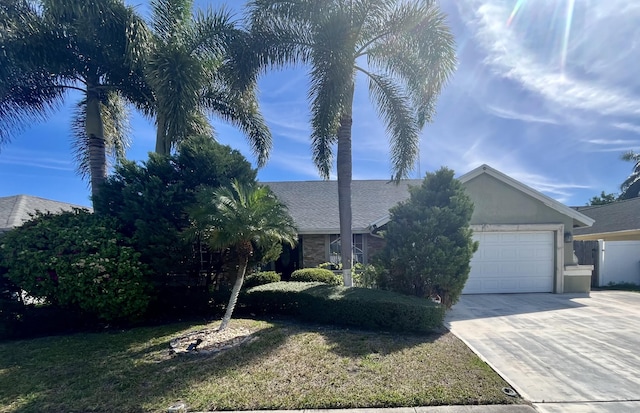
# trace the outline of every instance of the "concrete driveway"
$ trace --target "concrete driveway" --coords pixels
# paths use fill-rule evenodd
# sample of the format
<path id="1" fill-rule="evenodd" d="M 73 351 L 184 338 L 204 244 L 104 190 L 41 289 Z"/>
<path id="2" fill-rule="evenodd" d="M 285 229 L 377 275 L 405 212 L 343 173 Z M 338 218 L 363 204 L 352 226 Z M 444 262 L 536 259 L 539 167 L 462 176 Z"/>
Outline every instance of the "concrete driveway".
<path id="1" fill-rule="evenodd" d="M 590 295 L 516 294 L 464 295 L 447 315 L 446 323 L 449 329 L 501 375 L 526 399 L 533 402 L 537 410 L 545 412 L 640 412 L 640 293 L 612 291 L 595 291 Z"/>

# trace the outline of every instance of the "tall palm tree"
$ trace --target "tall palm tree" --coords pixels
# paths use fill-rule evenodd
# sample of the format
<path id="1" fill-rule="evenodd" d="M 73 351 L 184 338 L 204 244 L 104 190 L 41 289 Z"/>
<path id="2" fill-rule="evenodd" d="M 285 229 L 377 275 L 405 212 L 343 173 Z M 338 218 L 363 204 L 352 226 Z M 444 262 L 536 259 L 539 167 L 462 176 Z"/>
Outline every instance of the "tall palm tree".
<path id="1" fill-rule="evenodd" d="M 74 134 L 80 173 L 90 176 L 92 194 L 96 195 L 107 174 L 107 151 L 117 155 L 122 154 L 126 125 L 124 99 L 145 108 L 144 84 L 141 72 L 133 70 L 129 57 L 130 41 L 142 26 L 142 20 L 121 0 L 97 0 L 89 2 L 62 0 L 0 0 L 0 48 L 4 57 L 0 70 L 0 143 L 5 143 L 16 133 L 21 131 L 32 121 L 45 119 L 59 107 L 73 90 L 82 94 L 73 121 Z"/>
<path id="2" fill-rule="evenodd" d="M 167 155 L 179 142 L 192 135 L 212 135 L 212 128 L 205 115 L 210 112 L 239 127 L 247 135 L 260 167 L 266 162 L 271 146 L 271 135 L 259 111 L 255 90 L 257 72 L 251 54 L 247 52 L 249 33 L 238 28 L 226 10 L 193 13 L 193 0 L 152 0 L 148 54 L 141 61 L 144 65 L 147 78 L 153 90 L 155 118 L 157 128 L 155 152 Z"/>
<path id="3" fill-rule="evenodd" d="M 219 331 L 224 330 L 230 321 L 245 275 L 249 261 L 254 252 L 254 247 L 265 247 L 285 243 L 293 247 L 297 241 L 297 232 L 292 219 L 286 208 L 267 187 L 241 183 L 234 181 L 230 188 L 224 187 L 211 191 L 205 190 L 198 195 L 200 203 L 190 214 L 195 229 L 202 240 L 213 250 L 233 248 L 238 259 L 238 274 Z"/>
<path id="4" fill-rule="evenodd" d="M 633 162 L 634 164 L 633 169 L 631 173 L 620 186 L 621 193 L 618 199 L 622 200 L 634 198 L 640 196 L 640 153 L 636 153 L 633 151 L 629 151 L 622 154 L 621 159 L 625 161 Z"/>
<path id="5" fill-rule="evenodd" d="M 419 132 L 434 113 L 436 100 L 443 86 L 455 67 L 454 39 L 435 0 L 251 0 L 248 6 L 254 38 L 259 39 L 263 65 L 274 66 L 302 63 L 309 67 L 310 85 L 308 94 L 311 100 L 312 126 L 311 136 L 313 159 L 323 178 L 328 179 L 333 162 L 333 145 L 337 144 L 337 170 L 342 264 L 345 285 L 351 286 L 352 241 L 351 183 L 352 177 L 352 112 L 356 75 L 368 79 L 370 96 L 381 118 L 385 121 L 390 142 L 393 180 L 398 180 L 408 175 L 418 155 Z"/>

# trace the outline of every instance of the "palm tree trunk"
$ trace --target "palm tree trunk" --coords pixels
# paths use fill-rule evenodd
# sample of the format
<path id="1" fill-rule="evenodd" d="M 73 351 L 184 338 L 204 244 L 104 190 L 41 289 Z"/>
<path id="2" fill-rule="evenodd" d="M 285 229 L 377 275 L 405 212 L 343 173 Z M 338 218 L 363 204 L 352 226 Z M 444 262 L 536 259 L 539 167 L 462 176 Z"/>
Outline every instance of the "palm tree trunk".
<path id="1" fill-rule="evenodd" d="M 348 287 L 353 287 L 351 270 L 352 266 L 353 247 L 352 228 L 351 184 L 352 180 L 352 107 L 354 87 L 353 82 L 351 85 L 351 98 L 345 108 L 340 120 L 340 124 L 337 135 L 338 140 L 337 155 L 337 174 L 341 248 L 341 259 L 344 285 Z"/>
<path id="2" fill-rule="evenodd" d="M 107 174 L 107 165 L 103 123 L 100 108 L 100 100 L 97 92 L 92 89 L 90 83 L 87 86 L 87 94 L 85 128 L 86 134 L 88 141 L 89 163 L 92 197 L 95 197 L 106 180 Z"/>
<path id="3" fill-rule="evenodd" d="M 240 254 L 239 263 L 239 267 L 236 281 L 232 290 L 230 299 L 226 309 L 226 311 L 218 331 L 223 331 L 227 326 L 230 321 L 238 299 L 239 293 L 243 283 L 246 270 L 248 263 L 248 255 Z"/>
<path id="4" fill-rule="evenodd" d="M 168 138 L 165 132 L 166 127 L 165 123 L 165 119 L 164 115 L 158 114 L 156 122 L 157 122 L 156 141 L 155 152 L 159 154 L 165 155 L 169 155 L 171 147 L 168 143 Z"/>

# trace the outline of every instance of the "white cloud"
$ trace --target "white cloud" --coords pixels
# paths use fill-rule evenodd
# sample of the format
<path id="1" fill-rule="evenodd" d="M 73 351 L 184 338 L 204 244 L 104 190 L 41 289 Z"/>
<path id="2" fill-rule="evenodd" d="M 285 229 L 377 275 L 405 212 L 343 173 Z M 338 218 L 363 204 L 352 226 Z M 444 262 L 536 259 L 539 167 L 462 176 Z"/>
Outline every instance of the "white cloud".
<path id="1" fill-rule="evenodd" d="M 638 134 L 640 134 L 640 125 L 633 124 L 629 123 L 621 122 L 619 123 L 614 123 L 613 126 L 619 129 L 620 129 L 632 132 Z"/>
<path id="2" fill-rule="evenodd" d="M 559 123 L 554 119 L 535 115 L 527 113 L 518 112 L 504 108 L 502 108 L 492 105 L 488 105 L 484 107 L 487 112 L 498 117 L 506 119 L 517 120 L 528 122 L 554 124 Z"/>
<path id="3" fill-rule="evenodd" d="M 527 2 L 511 27 L 506 24 L 515 2 L 500 0 L 464 0 L 459 7 L 461 14 L 478 42 L 488 53 L 485 61 L 502 77 L 514 80 L 528 90 L 533 91 L 560 108 L 590 111 L 605 115 L 640 115 L 640 97 L 631 94 L 628 81 L 638 82 L 635 73 L 639 45 L 628 40 L 638 38 L 637 22 L 640 17 L 640 7 L 627 7 L 629 1 L 615 0 L 576 3 L 575 14 L 586 14 L 570 31 L 566 71 L 562 66 L 562 40 L 564 25 L 568 22 L 563 17 L 564 7 L 556 0 L 539 0 Z M 469 9 L 476 11 L 470 14 Z"/>

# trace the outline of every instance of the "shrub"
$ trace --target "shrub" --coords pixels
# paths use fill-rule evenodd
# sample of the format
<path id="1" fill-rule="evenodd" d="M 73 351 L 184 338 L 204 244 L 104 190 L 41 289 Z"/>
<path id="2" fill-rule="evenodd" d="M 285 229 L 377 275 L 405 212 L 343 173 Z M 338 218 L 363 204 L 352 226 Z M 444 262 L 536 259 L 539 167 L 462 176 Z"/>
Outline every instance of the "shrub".
<path id="1" fill-rule="evenodd" d="M 32 297 L 42 299 L 54 305 L 83 312 L 107 321 L 136 318 L 144 313 L 150 300 L 147 268 L 138 261 L 139 254 L 128 245 L 128 240 L 116 231 L 114 220 L 104 217 L 99 217 L 82 209 L 58 214 L 39 214 L 25 224 L 6 233 L 0 240 L 0 266 L 6 268 L 6 277 Z"/>
<path id="2" fill-rule="evenodd" d="M 390 209 L 390 221 L 383 235 L 386 240 L 386 244 L 378 259 L 378 264 L 381 268 L 380 287 L 403 293 L 422 297 L 439 296 L 447 309 L 458 300 L 470 272 L 470 261 L 479 244 L 472 239 L 472 231 L 469 225 L 473 210 L 473 204 L 460 182 L 454 178 L 454 172 L 446 168 L 442 168 L 434 173 L 427 173 L 421 186 L 410 188 L 410 199 Z"/>
<path id="3" fill-rule="evenodd" d="M 243 300 L 248 309 L 255 312 L 274 313 L 296 316 L 303 320 L 312 322 L 350 326 L 366 329 L 400 331 L 428 332 L 441 327 L 444 316 L 444 307 L 429 300 L 381 290 L 375 290 L 355 287 L 349 288 L 318 283 L 295 283 L 279 282 L 252 288 L 246 291 Z"/>
<path id="4" fill-rule="evenodd" d="M 247 276 L 243 284 L 243 288 L 246 289 L 261 285 L 278 282 L 281 281 L 281 274 L 279 274 L 274 271 L 258 271 Z"/>
<path id="5" fill-rule="evenodd" d="M 342 282 L 342 278 L 331 271 L 326 269 L 320 268 L 305 268 L 294 271 L 291 276 L 290 281 L 303 282 L 318 282 L 333 285 L 340 285 Z"/>

